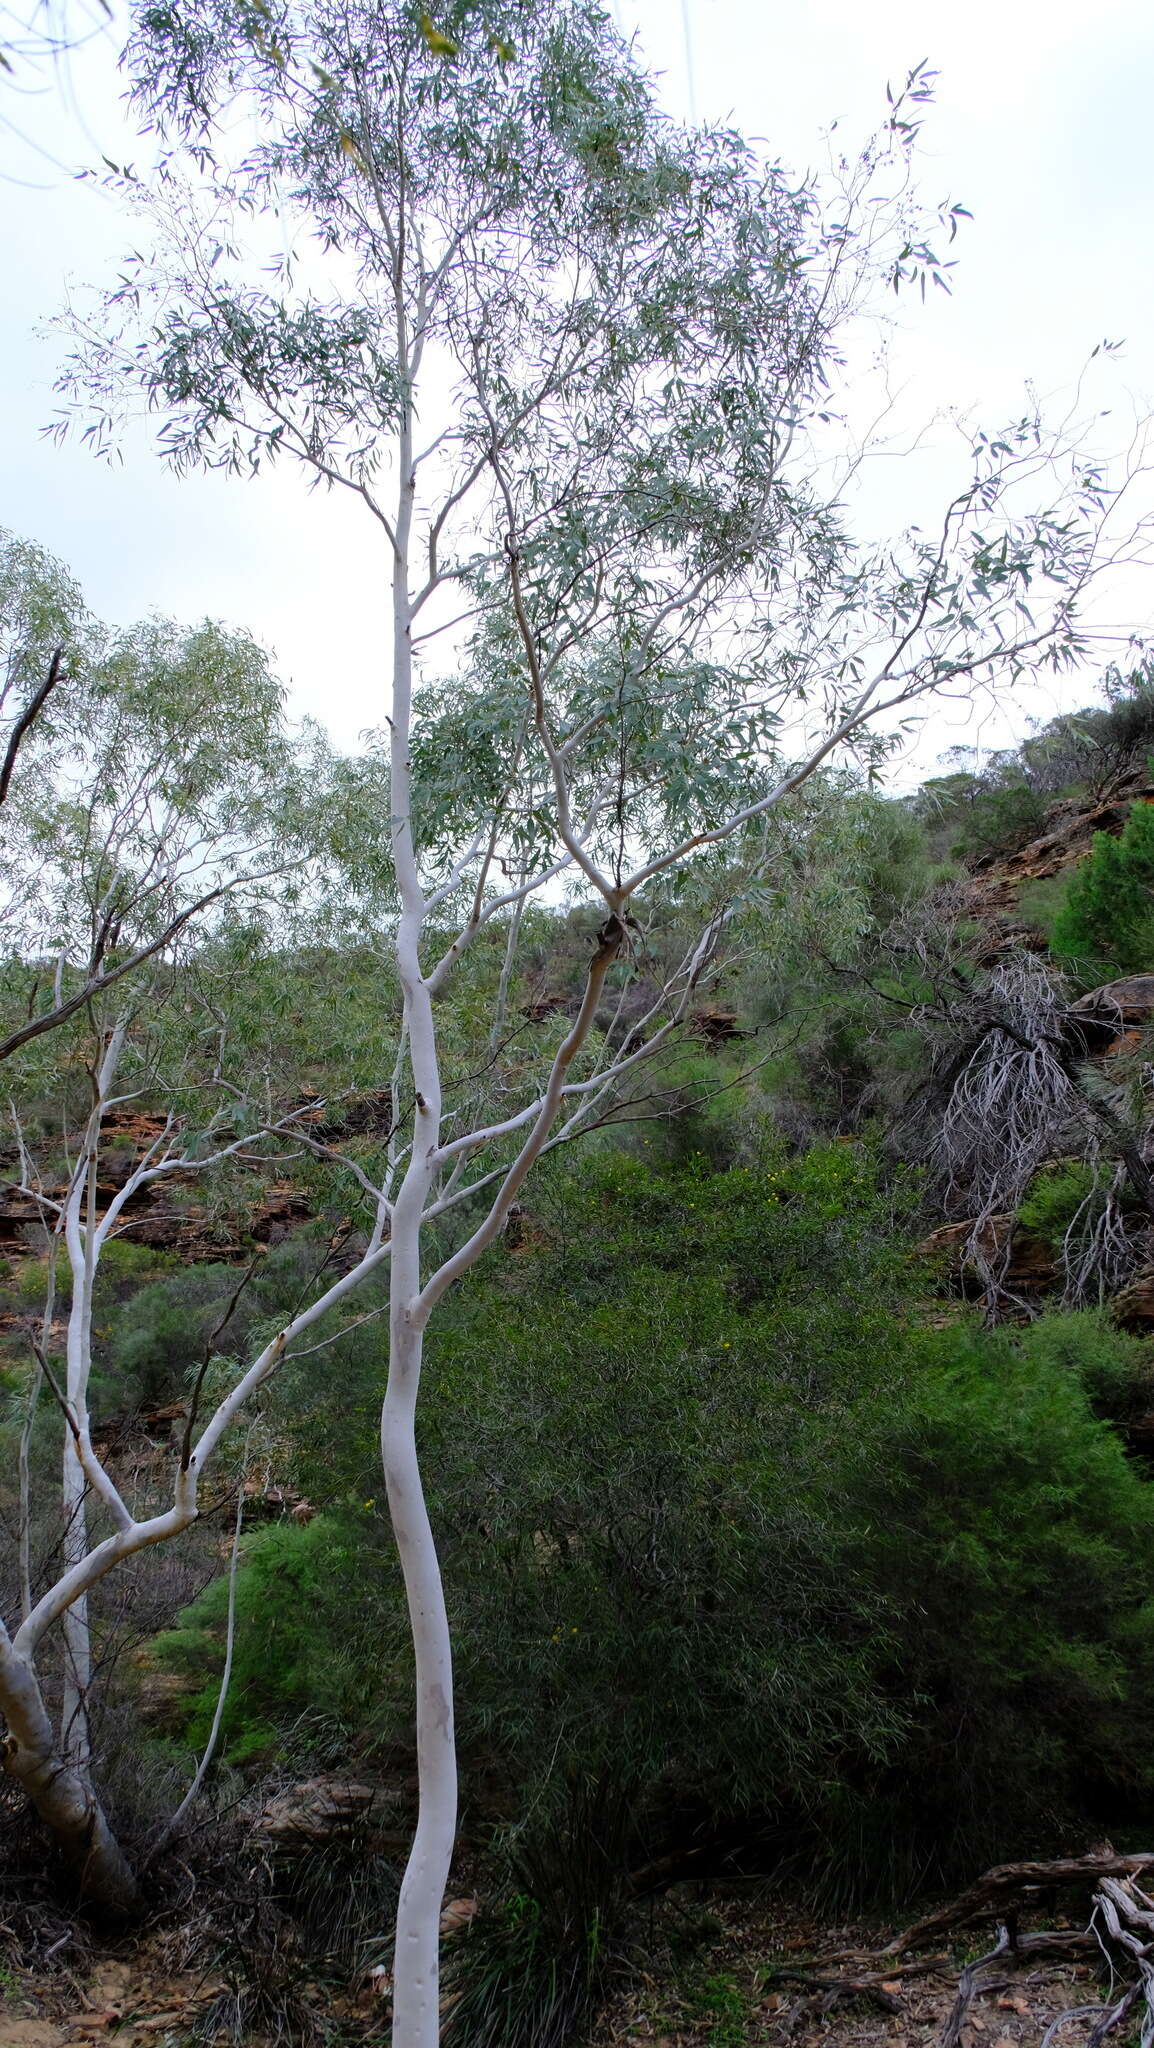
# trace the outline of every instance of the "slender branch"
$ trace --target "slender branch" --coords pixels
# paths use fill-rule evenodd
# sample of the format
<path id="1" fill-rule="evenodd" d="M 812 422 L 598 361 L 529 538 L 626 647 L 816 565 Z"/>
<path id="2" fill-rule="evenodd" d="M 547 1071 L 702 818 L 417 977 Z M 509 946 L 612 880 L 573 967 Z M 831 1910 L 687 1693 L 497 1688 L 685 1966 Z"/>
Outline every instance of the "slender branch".
<path id="1" fill-rule="evenodd" d="M 599 932 L 598 946 L 589 967 L 582 1004 L 571 1029 L 555 1054 L 548 1084 L 529 1137 L 507 1173 L 486 1218 L 468 1240 L 428 1279 L 411 1311 L 411 1321 L 422 1330 L 434 1306 L 461 1273 L 468 1269 L 503 1229 L 516 1195 L 544 1146 L 561 1101 L 569 1067 L 588 1037 L 609 969 L 626 942 L 626 926 L 614 912 Z"/>
<path id="2" fill-rule="evenodd" d="M 58 646 L 53 652 L 46 678 L 30 700 L 13 727 L 0 771 L 0 806 L 6 801 L 21 744 L 59 682 L 64 649 Z"/>
<path id="3" fill-rule="evenodd" d="M 203 1385 L 216 1345 L 231 1321 L 242 1296 L 258 1268 L 255 1257 L 246 1269 L 231 1296 L 222 1315 L 205 1341 L 201 1362 L 193 1388 L 181 1446 L 180 1464 L 182 1470 L 187 1470 L 191 1459 L 191 1448 Z"/>
<path id="4" fill-rule="evenodd" d="M 67 1022 L 108 988 L 119 982 L 148 960 L 162 951 L 203 911 L 232 891 L 239 883 L 235 881 L 219 885 L 206 893 L 172 919 L 160 935 L 115 966 L 87 977 L 83 986 L 73 997 L 65 999 L 58 984 L 52 1009 L 27 1022 L 0 1041 L 0 1061 L 8 1058 L 22 1046 Z"/>
<path id="5" fill-rule="evenodd" d="M 114 1483 L 94 1451 L 86 1420 L 79 1419 L 73 1404 L 61 1389 L 44 1349 L 34 1337 L 29 1339 L 41 1372 L 57 1402 L 75 1446 L 77 1456 L 90 1486 L 110 1511 L 119 1529 L 125 1530 L 134 1526 L 134 1520 Z"/>
<path id="6" fill-rule="evenodd" d="M 243 1524 L 244 1494 L 243 1464 L 237 1486 L 237 1498 L 228 1574 L 228 1592 L 224 1664 L 212 1722 L 203 1753 L 190 1786 L 144 1859 L 142 1870 L 147 1871 L 155 1863 L 174 1836 L 197 1799 L 214 1756 L 221 1731 L 230 1686 L 235 1643 L 236 1599 L 240 1542 Z"/>

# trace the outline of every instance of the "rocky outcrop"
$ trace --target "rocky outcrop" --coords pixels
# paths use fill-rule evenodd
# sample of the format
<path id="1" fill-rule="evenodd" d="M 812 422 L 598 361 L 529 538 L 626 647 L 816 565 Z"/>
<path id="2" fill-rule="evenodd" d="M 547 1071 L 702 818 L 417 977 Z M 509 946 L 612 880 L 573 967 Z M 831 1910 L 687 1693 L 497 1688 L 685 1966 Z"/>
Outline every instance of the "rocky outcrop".
<path id="1" fill-rule="evenodd" d="M 1111 1317 L 1119 1326 L 1136 1334 L 1147 1335 L 1154 1333 L 1154 1269 L 1145 1269 L 1135 1274 L 1128 1284 L 1115 1296 L 1110 1306 Z"/>
<path id="2" fill-rule="evenodd" d="M 1083 859 L 1090 850 L 1095 833 L 1120 836 L 1134 802 L 1154 800 L 1154 787 L 1143 782 L 1140 788 L 1097 805 L 1078 799 L 1061 800 L 1047 815 L 1047 832 L 1013 854 L 989 857 L 974 864 L 976 875 L 995 869 L 998 877 L 1014 880 L 1046 879 Z"/>
<path id="3" fill-rule="evenodd" d="M 1002 1284 L 1008 1293 L 1028 1299 L 1044 1294 L 1054 1283 L 1058 1273 L 1052 1248 L 1044 1239 L 1024 1229 L 1009 1213 L 993 1216 L 980 1232 L 979 1247 L 982 1257 L 993 1267 L 1009 1252 L 1008 1261 L 1002 1272 Z M 941 1226 L 929 1235 L 920 1248 L 925 1256 L 943 1261 L 949 1280 L 972 1298 L 981 1295 L 986 1284 L 968 1252 L 974 1230 L 974 1218 Z"/>
<path id="4" fill-rule="evenodd" d="M 1018 894 L 1025 882 L 1047 880 L 1082 862 L 1090 853 L 1095 833 L 1119 836 L 1135 803 L 1154 801 L 1154 788 L 1142 774 L 1123 779 L 1105 800 L 1093 801 L 1082 798 L 1060 799 L 1047 814 L 1045 833 L 1013 853 L 987 857 L 974 863 L 968 892 L 973 912 L 998 929 L 998 951 L 1011 943 L 1036 948 L 1042 945 L 1041 936 L 1016 921 Z"/>
<path id="5" fill-rule="evenodd" d="M 301 1099 L 305 1109 L 301 1121 L 309 1127 L 313 1136 L 326 1143 L 335 1143 L 355 1135 L 367 1135 L 388 1139 L 393 1129 L 392 1089 L 387 1087 L 351 1094 L 334 1103 L 322 1103 L 315 1090 L 304 1089 Z M 307 1107 L 313 1099 L 318 1103 L 315 1109 Z"/>
<path id="6" fill-rule="evenodd" d="M 254 1245 L 272 1245 L 282 1241 L 312 1214 L 307 1199 L 287 1181 L 253 1190 L 252 1206 L 226 1219 L 212 1213 L 204 1202 L 180 1198 L 196 1177 L 172 1175 L 161 1182 L 147 1183 L 127 1204 L 122 1235 L 130 1241 L 172 1253 L 185 1262 L 228 1261 L 248 1257 Z M 0 1252 L 16 1256 L 42 1250 L 45 1240 L 40 1208 L 32 1198 L 9 1186 L 0 1188 Z M 119 1179 L 103 1173 L 98 1188 L 98 1202 L 105 1207 L 127 1175 L 127 1167 Z M 47 1189 L 48 1195 L 60 1199 L 64 1185 Z"/>
<path id="7" fill-rule="evenodd" d="M 1154 1017 L 1154 974 L 1134 974 L 1112 981 L 1084 995 L 1071 1005 L 1071 1013 L 1101 1019 L 1111 1025 L 1116 1033 L 1125 1029 L 1144 1028 Z"/>
<path id="8" fill-rule="evenodd" d="M 255 1825 L 253 1837 L 280 1856 L 299 1856 L 319 1847 L 345 1845 L 379 1853 L 408 1847 L 408 1829 L 401 1825 L 405 1800 L 402 1788 L 365 1783 L 331 1775 L 323 1775 L 285 1788 L 266 1804 Z"/>
<path id="9" fill-rule="evenodd" d="M 688 1021 L 688 1027 L 693 1036 L 701 1040 L 711 1049 L 715 1049 L 735 1039 L 747 1037 L 749 1033 L 741 1027 L 737 1011 L 708 1006 L 691 1012 Z"/>

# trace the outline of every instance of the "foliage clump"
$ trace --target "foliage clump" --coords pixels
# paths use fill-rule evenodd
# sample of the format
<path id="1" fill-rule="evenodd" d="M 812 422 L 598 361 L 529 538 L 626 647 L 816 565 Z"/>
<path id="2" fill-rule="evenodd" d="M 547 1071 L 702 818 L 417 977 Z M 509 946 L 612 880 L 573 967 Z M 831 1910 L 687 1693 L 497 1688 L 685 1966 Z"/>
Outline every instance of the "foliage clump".
<path id="1" fill-rule="evenodd" d="M 1054 952 L 1068 958 L 1096 980 L 1103 972 L 1142 973 L 1154 967 L 1154 804 L 1140 802 L 1132 809 L 1119 839 L 1102 832 L 1094 835 L 1091 857 L 1073 876 L 1064 908 L 1055 921 L 1050 939 Z"/>
<path id="2" fill-rule="evenodd" d="M 868 1787 L 847 1797 L 860 1816 L 859 1855 L 872 1838 L 880 1865 L 910 1887 L 920 1880 L 941 1883 L 1015 1848 L 1059 1842 L 1081 1812 L 1124 1823 L 1149 1810 L 1154 1784 L 1148 1761 L 1154 1730 L 1149 1688 L 1154 1672 L 1154 1602 L 1138 1561 L 1154 1533 L 1154 1492 L 1096 1406 L 1115 1405 L 1140 1372 L 1139 1347 L 1090 1313 L 1047 1318 L 1021 1333 L 957 1327 L 931 1342 L 923 1375 L 890 1417 L 883 1464 L 874 1450 L 856 1463 L 849 1493 L 864 1526 L 864 1567 L 885 1604 L 891 1630 L 891 1667 L 909 1716 L 900 1749 Z"/>
<path id="3" fill-rule="evenodd" d="M 1134 1564 L 1154 1538 L 1154 1495 L 1111 1426 L 1142 1403 L 1146 1353 L 1094 1314 L 1051 1317 L 1021 1333 L 919 1327 L 908 1239 L 914 1188 L 887 1180 L 867 1147 L 834 1143 L 792 1157 L 747 1137 L 743 1161 L 727 1169 L 656 1159 L 644 1141 L 547 1172 L 504 1260 L 488 1262 L 456 1298 L 430 1354 L 426 1446 L 454 1616 L 471 1826 L 514 1815 L 514 1843 L 546 1864 L 581 1787 L 612 1787 L 626 1810 L 619 1851 L 633 1867 L 725 1827 L 746 1831 L 845 1904 L 958 1880 L 983 1859 L 1053 1842 L 1066 1827 L 1150 1805 L 1154 1611 Z M 408 1742 L 403 1608 L 372 1477 L 376 1340 L 368 1325 L 334 1351 L 341 1425 L 310 1379 L 285 1379 L 281 1425 L 295 1438 L 298 1474 L 325 1510 L 308 1529 L 268 1529 L 246 1543 L 229 1739 L 234 1755 L 282 1749 L 299 1721 L 394 1750 Z M 202 1722 L 214 1701 L 223 1595 L 217 1586 L 188 1614 L 164 1654 L 206 1682 L 195 1711 Z M 532 1948 L 533 1914 L 505 1926 L 508 1949 Z"/>
<path id="4" fill-rule="evenodd" d="M 1092 1199 L 1098 1186 L 1099 1176 L 1089 1162 L 1079 1159 L 1067 1159 L 1044 1167 L 1035 1177 L 1018 1207 L 1018 1220 L 1026 1230 L 1042 1238 L 1055 1253 L 1060 1253 L 1069 1228 L 1086 1203 Z"/>

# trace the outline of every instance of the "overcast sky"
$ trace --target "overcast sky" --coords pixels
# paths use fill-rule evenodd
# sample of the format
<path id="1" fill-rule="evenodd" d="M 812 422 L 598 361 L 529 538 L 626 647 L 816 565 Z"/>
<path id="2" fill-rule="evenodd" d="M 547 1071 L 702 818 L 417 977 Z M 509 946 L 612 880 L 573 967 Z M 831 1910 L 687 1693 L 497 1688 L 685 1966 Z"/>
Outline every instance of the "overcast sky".
<path id="1" fill-rule="evenodd" d="M 903 424 L 939 419 L 921 456 L 877 465 L 863 514 L 874 525 L 924 516 L 957 476 L 947 414 L 954 409 L 996 425 L 1019 405 L 1028 380 L 1045 394 L 1069 389 L 1093 347 L 1106 338 L 1126 344 L 1088 391 L 1087 404 L 1114 408 L 1108 439 L 1126 441 L 1130 414 L 1154 399 L 1154 151 L 1150 146 L 1154 72 L 1154 13 L 1138 0 L 1063 0 L 969 0 L 966 8 L 891 0 L 818 0 L 786 8 L 753 0 L 615 0 L 618 23 L 636 36 L 672 113 L 729 121 L 764 141 L 800 174 L 827 162 L 831 143 L 858 144 L 883 112 L 885 87 L 925 57 L 941 75 L 922 138 L 919 184 L 927 200 L 958 199 L 975 215 L 958 246 L 953 295 L 903 312 L 894 361 Z M 3 104 L 28 137 L 0 134 L 5 286 L 0 314 L 0 523 L 38 540 L 73 568 L 96 614 L 121 623 L 157 610 L 191 621 L 209 614 L 249 628 L 272 650 L 297 708 L 321 717 L 345 746 L 385 711 L 380 633 L 385 569 L 371 523 L 349 502 L 309 493 L 288 473 L 250 483 L 169 477 L 156 459 L 147 426 L 132 435 L 116 470 L 43 439 L 62 341 L 44 328 L 71 282 L 107 278 L 131 233 L 97 184 L 75 183 L 70 170 L 130 152 L 109 45 L 98 41 L 71 62 L 71 112 L 57 89 Z M 1111 595 L 1111 623 L 1142 632 L 1152 624 L 1154 580 L 1134 576 Z M 935 749 L 963 735 L 942 723 L 933 734 Z"/>

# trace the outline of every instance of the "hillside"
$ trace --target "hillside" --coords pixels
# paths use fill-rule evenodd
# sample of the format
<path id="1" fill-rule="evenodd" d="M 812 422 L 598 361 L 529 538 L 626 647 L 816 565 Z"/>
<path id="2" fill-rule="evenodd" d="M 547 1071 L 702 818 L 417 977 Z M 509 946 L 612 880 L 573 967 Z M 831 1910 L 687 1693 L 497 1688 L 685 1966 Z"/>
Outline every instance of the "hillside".
<path id="1" fill-rule="evenodd" d="M 731 924 L 709 977 L 640 1087 L 621 1091 L 584 1144 L 547 1159 L 430 1337 L 422 1441 L 455 1625 L 464 1803 L 447 1951 L 463 2048 L 574 2042 L 930 2041 L 946 2023 L 961 1965 L 877 1962 L 878 1932 L 1002 1858 L 1069 1856 L 1102 1837 L 1139 1851 L 1154 1823 L 1154 1624 L 1137 1558 L 1154 1538 L 1154 1281 L 1146 1065 L 1154 1022 L 1154 952 L 1142 921 L 1152 787 L 1140 762 L 1041 794 L 1017 782 L 1026 755 L 896 804 L 833 774 L 782 820 L 775 881 Z M 376 2037 L 387 2001 L 386 1936 L 416 1794 L 407 1635 L 378 1473 L 384 1282 L 371 1275 L 286 1357 L 228 1452 L 198 1520 L 90 1595 L 101 1794 L 156 1890 L 147 1931 L 107 1948 L 66 1909 L 70 1881 L 7 1779 L 4 1902 L 15 1968 L 9 2037 L 42 2048 L 76 2039 L 355 2042 Z M 136 1516 L 163 1514 L 199 1424 L 317 1287 L 358 1273 L 373 1235 L 365 1188 L 393 1141 L 396 1099 L 374 1048 L 378 963 L 333 941 L 271 950 L 242 1049 L 263 1090 L 262 1125 L 230 1107 L 197 1135 L 202 981 L 233 968 L 209 947 L 166 985 L 164 1031 L 132 1042 L 134 1099 L 101 1112 L 88 1190 L 92 1223 L 117 1215 L 91 1291 L 91 1443 Z M 53 1495 L 74 1295 L 53 1246 L 93 1069 L 81 1019 L 63 1060 L 27 1066 L 30 1104 L 2 1155 L 4 1517 L 35 1597 L 69 1540 Z M 480 953 L 476 983 L 500 982 L 505 1032 L 496 1055 L 461 1009 L 456 1067 L 497 1106 L 515 1068 L 573 1028 L 597 922 L 581 907 L 538 911 L 522 967 Z M 626 1057 L 686 940 L 680 901 L 654 894 L 626 973 L 596 1013 L 597 1043 Z M 998 2040 L 1033 2044 L 1059 2012 L 1094 1995 L 1073 1937 L 1043 1972 L 988 1992 Z M 208 1752 L 191 1821 L 170 1842 L 167 1823 Z M 437 1227 L 439 1257 L 471 1224 L 469 1208 Z M 849 1948 L 866 1989 L 830 1988 Z M 1105 902 L 1091 885 L 1106 861 L 1123 864 Z M 1023 1925 L 1052 1924 L 1053 1910 L 1030 1893 Z M 1121 702 L 1150 718 L 1144 679 Z"/>

